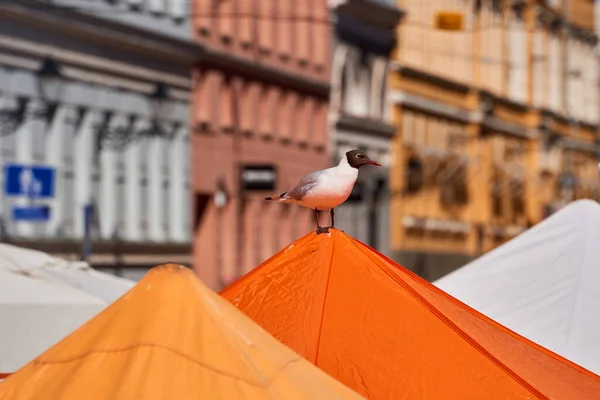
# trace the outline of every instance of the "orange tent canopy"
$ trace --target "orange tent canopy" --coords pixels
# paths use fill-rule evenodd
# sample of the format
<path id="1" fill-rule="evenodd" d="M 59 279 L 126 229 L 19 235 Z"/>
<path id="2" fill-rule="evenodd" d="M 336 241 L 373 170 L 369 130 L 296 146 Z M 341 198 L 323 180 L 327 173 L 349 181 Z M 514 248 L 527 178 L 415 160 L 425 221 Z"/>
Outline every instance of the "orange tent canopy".
<path id="1" fill-rule="evenodd" d="M 43 399 L 79 400 L 216 399 L 360 399 L 361 397 L 330 377 L 274 339 L 244 315 L 201 283 L 189 269 L 173 265 L 154 268 L 125 295 L 65 339 L 0 383 L 0 399 L 14 400 Z"/>
<path id="2" fill-rule="evenodd" d="M 482 315 L 363 244 L 335 229 L 329 234 L 310 234 L 297 241 L 225 289 L 221 294 L 277 338 L 330 374 L 358 392 L 371 399 L 562 399 L 567 400 L 600 399 L 600 377 L 525 339 Z"/>

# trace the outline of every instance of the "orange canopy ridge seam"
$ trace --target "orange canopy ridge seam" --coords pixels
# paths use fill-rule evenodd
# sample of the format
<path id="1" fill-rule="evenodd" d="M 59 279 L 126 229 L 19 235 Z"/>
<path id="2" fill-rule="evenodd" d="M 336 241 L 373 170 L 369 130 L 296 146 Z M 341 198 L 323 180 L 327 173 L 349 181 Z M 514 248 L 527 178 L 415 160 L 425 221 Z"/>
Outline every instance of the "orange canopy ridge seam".
<path id="1" fill-rule="evenodd" d="M 531 346 L 569 367 L 576 369 L 580 372 L 600 381 L 600 375 L 594 373 L 569 360 L 522 336 L 505 326 L 488 317 L 464 303 L 458 300 L 439 288 L 431 284 L 423 278 L 415 274 L 411 274 L 408 278 L 422 285 L 426 285 L 428 289 L 443 297 L 465 311 L 470 313 L 479 319 L 495 326 L 513 337 L 525 342 Z M 393 265 L 395 262 L 382 254 L 362 243 L 357 242 L 371 251 L 376 253 L 381 258 Z M 398 268 L 405 268 L 397 265 Z"/>
<path id="2" fill-rule="evenodd" d="M 179 265 L 167 264 L 153 269 L 128 292 L 64 339 L 0 382 L 0 400 L 29 400 L 50 399 L 73 400 L 121 400 L 142 399 L 146 400 L 218 398 L 242 400 L 294 400 L 309 399 L 360 400 L 361 396 L 328 375 L 268 334 L 235 307 L 205 285 L 191 269 Z"/>
<path id="3" fill-rule="evenodd" d="M 321 337 L 326 308 L 327 300 L 327 295 L 329 287 L 330 282 L 331 272 L 333 268 L 333 262 L 335 247 L 335 234 L 333 234 L 332 237 L 331 255 L 329 259 L 329 265 L 327 278 L 326 280 L 325 293 L 321 315 L 321 319 L 319 327 L 319 331 L 318 336 L 314 362 L 316 364 L 318 359 L 321 342 Z"/>
<path id="4" fill-rule="evenodd" d="M 318 367 L 362 395 L 371 399 L 424 398 L 435 400 L 496 399 L 519 399 L 600 400 L 600 377 L 531 342 L 475 311 L 366 245 L 335 229 L 330 229 L 331 235 L 312 235 L 298 241 L 222 290 L 220 294 L 282 342 L 303 356 L 314 361 Z"/>
<path id="5" fill-rule="evenodd" d="M 548 397 L 542 393 L 521 377 L 514 371 L 485 349 L 467 333 L 439 311 L 427 300 L 402 280 L 390 272 L 388 268 L 382 265 L 356 243 L 351 241 L 352 245 L 356 246 L 358 250 L 370 259 L 388 276 L 407 290 L 434 315 L 458 334 L 462 339 L 466 341 L 486 357 L 508 373 L 507 374 L 537 397 L 544 399 L 548 399 Z M 370 251 L 382 255 L 375 250 L 369 248 Z"/>

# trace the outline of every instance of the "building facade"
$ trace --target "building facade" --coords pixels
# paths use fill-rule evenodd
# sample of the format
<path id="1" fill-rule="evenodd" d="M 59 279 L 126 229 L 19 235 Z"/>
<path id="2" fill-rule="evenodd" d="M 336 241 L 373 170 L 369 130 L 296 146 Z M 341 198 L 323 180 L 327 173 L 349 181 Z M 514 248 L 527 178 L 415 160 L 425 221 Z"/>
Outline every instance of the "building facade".
<path id="1" fill-rule="evenodd" d="M 2 174 L 0 204 L 2 241 L 37 249 L 70 258 L 86 258 L 94 266 L 135 279 L 144 274 L 148 268 L 166 260 L 190 264 L 191 245 L 189 131 L 190 68 L 202 55 L 203 48 L 192 42 L 188 11 L 183 1 L 173 0 L 107 2 L 103 1 L 71 2 L 15 1 L 0 3 L 0 152 L 6 172 Z M 54 169 L 54 196 L 40 199 L 39 190 L 45 185 L 30 169 L 33 165 Z M 4 179 L 14 179 L 7 171 L 10 165 L 32 172 L 34 176 L 21 173 L 15 192 Z"/>
<path id="2" fill-rule="evenodd" d="M 396 46 L 396 27 L 402 14 L 393 1 L 349 0 L 330 2 L 332 16 L 334 20 L 334 45 L 332 67 L 332 79 L 329 118 L 329 128 L 333 163 L 337 163 L 350 149 L 360 149 L 382 164 L 382 168 L 366 168 L 362 169 L 352 194 L 348 201 L 336 209 L 336 225 L 355 238 L 385 253 L 389 254 L 389 175 L 391 141 L 396 129 L 388 123 L 389 115 L 386 110 L 387 73 L 390 53 Z"/>
<path id="3" fill-rule="evenodd" d="M 399 3 L 407 12 L 407 18 L 399 27 L 400 42 L 395 55 L 396 64 L 391 73 L 389 102 L 397 131 L 393 144 L 391 245 L 395 259 L 428 279 L 434 280 L 504 242 L 539 221 L 565 203 L 578 198 L 598 198 L 598 151 L 597 138 L 598 114 L 598 68 L 595 56 L 594 2 L 585 0 L 559 2 L 533 1 L 473 1 L 451 0 L 442 2 L 407 0 Z"/>
<path id="4" fill-rule="evenodd" d="M 193 235 L 194 267 L 200 277 L 214 290 L 222 287 L 301 236 L 315 230 L 314 212 L 295 206 L 266 202 L 263 197 L 283 192 L 294 186 L 305 173 L 329 166 L 327 130 L 327 120 L 331 55 L 331 27 L 326 1 L 228 1 L 194 0 L 193 5 L 193 33 L 195 41 L 206 48 L 207 56 L 193 71 L 192 127 L 194 132 L 191 139 L 192 152 L 191 175 L 193 199 Z"/>

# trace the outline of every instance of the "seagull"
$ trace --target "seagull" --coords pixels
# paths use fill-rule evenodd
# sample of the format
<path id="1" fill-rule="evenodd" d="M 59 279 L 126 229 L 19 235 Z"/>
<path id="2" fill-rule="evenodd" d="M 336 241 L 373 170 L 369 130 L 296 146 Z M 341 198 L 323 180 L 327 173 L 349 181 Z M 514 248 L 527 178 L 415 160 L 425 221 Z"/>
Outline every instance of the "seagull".
<path id="1" fill-rule="evenodd" d="M 329 233 L 329 227 L 321 227 L 319 223 L 319 211 L 330 211 L 331 219 L 331 228 L 334 228 L 334 208 L 345 202 L 351 193 L 358 176 L 359 169 L 366 165 L 382 166 L 377 162 L 372 160 L 365 153 L 358 150 L 351 150 L 346 153 L 337 166 L 311 173 L 303 177 L 294 188 L 287 191 L 278 196 L 266 197 L 265 200 L 280 202 L 288 204 L 296 204 L 314 210 L 317 218 L 316 234 Z"/>

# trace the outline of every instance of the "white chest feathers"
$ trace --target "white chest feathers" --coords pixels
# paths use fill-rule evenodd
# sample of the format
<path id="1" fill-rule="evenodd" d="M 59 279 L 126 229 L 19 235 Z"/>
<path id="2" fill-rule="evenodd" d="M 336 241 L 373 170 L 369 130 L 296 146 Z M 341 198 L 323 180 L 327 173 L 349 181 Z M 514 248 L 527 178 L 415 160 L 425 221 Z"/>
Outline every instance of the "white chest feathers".
<path id="1" fill-rule="evenodd" d="M 351 193 L 358 176 L 358 169 L 351 167 L 344 158 L 338 166 L 324 170 L 318 177 L 318 182 L 302 199 L 299 203 L 303 206 L 311 209 L 328 210 L 336 207 L 345 202 Z"/>

